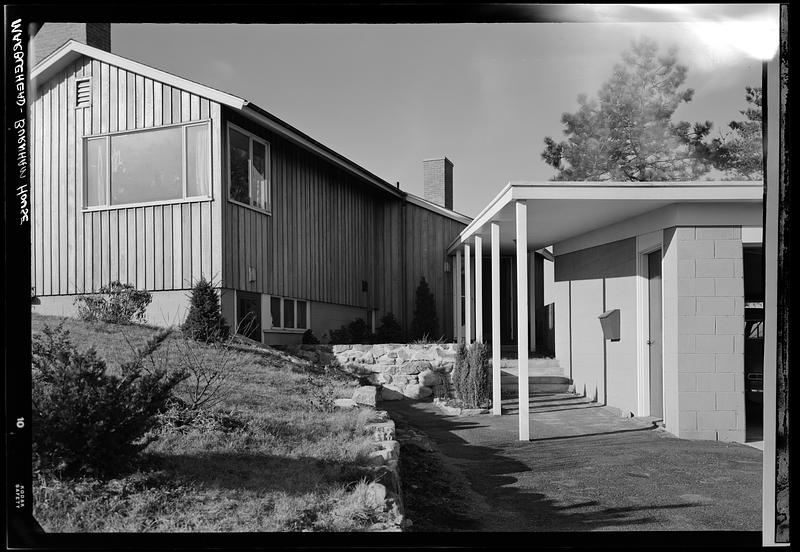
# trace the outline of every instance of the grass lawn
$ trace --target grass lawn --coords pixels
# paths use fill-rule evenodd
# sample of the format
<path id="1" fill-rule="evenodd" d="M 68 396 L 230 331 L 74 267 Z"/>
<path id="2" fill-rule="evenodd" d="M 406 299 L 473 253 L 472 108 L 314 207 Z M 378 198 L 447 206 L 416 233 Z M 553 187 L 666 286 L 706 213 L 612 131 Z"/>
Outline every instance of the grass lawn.
<path id="1" fill-rule="evenodd" d="M 176 333 L 162 343 L 154 355 L 158 361 L 177 366 L 189 353 L 205 364 L 223 367 L 227 375 L 220 403 L 201 412 L 190 421 L 166 414 L 152 435 L 154 439 L 141 454 L 136 468 L 111 480 L 63 478 L 51 472 L 37 471 L 34 475 L 34 516 L 47 532 L 240 531 L 360 531 L 393 515 L 383 511 L 383 504 L 373 504 L 367 488 L 371 478 L 366 458 L 376 447 L 365 428 L 370 411 L 331 411 L 323 406 L 332 398 L 349 397 L 356 382 L 341 375 L 287 361 L 285 356 L 244 352 L 225 348 L 189 345 Z M 158 331 L 154 328 L 94 323 L 33 314 L 32 331 L 40 334 L 45 325 L 54 326 L 63 321 L 79 351 L 93 346 L 113 370 L 133 355 L 131 347 L 138 347 Z M 179 397 L 192 393 L 192 382 L 187 379 L 178 390 Z"/>

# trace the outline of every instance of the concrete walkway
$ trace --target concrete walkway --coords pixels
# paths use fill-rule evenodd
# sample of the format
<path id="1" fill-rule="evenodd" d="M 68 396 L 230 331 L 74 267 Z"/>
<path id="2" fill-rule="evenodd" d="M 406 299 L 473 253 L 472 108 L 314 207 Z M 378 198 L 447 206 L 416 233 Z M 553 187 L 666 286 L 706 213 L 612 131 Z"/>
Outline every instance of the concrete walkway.
<path id="1" fill-rule="evenodd" d="M 531 442 L 517 441 L 517 415 L 457 417 L 445 415 L 430 402 L 383 402 L 380 407 L 387 409 L 394 418 L 429 437 L 444 463 L 462 475 L 474 497 L 476 515 L 472 531 L 675 531 L 713 530 L 761 531 L 761 451 L 744 445 L 706 441 L 679 440 L 646 419 L 617 417 L 610 409 L 591 403 L 565 407 L 538 395 L 531 406 Z"/>

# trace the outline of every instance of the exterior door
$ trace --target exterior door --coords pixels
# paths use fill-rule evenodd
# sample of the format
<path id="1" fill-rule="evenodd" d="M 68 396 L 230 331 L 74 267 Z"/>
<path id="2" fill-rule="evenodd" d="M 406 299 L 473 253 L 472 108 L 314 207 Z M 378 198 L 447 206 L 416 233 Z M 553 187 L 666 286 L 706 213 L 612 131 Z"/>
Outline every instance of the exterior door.
<path id="1" fill-rule="evenodd" d="M 662 286 L 661 263 L 661 250 L 647 254 L 648 260 L 648 295 L 649 317 L 649 336 L 648 340 L 649 350 L 650 408 L 650 415 L 656 417 L 663 418 L 663 363 L 662 354 L 663 350 L 662 313 Z"/>
<path id="2" fill-rule="evenodd" d="M 256 341 L 262 342 L 261 329 L 261 299 L 260 294 L 237 291 L 237 325 L 238 333 Z"/>

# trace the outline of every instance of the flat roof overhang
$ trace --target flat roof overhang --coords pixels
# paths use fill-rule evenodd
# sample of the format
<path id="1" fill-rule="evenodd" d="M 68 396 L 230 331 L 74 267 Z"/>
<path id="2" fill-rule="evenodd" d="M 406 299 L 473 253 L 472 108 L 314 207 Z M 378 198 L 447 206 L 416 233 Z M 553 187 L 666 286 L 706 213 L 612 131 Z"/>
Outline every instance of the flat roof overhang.
<path id="1" fill-rule="evenodd" d="M 763 197 L 763 183 L 759 181 L 703 181 L 669 182 L 509 182 L 492 201 L 488 204 L 448 247 L 448 255 L 467 243 L 474 244 L 474 236 L 481 236 L 484 254 L 491 252 L 490 235 L 491 222 L 500 223 L 500 249 L 502 254 L 513 254 L 515 250 L 516 222 L 515 201 L 527 200 L 527 230 L 529 250 L 541 249 L 565 240 L 674 204 L 762 203 Z"/>

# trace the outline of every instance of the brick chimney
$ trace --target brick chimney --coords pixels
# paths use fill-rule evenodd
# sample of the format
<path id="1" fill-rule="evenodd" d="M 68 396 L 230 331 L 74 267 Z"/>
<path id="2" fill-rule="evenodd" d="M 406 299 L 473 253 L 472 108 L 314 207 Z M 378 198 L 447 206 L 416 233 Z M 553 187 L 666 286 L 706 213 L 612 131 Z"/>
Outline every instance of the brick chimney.
<path id="1" fill-rule="evenodd" d="M 424 175 L 424 199 L 449 209 L 453 209 L 453 163 L 445 157 L 436 159 L 428 159 L 423 161 Z"/>
<path id="2" fill-rule="evenodd" d="M 44 59 L 70 39 L 110 52 L 111 48 L 111 23 L 72 23 L 50 22 L 44 24 L 37 30 L 33 31 L 33 36 L 29 44 L 30 52 L 34 65 Z"/>

